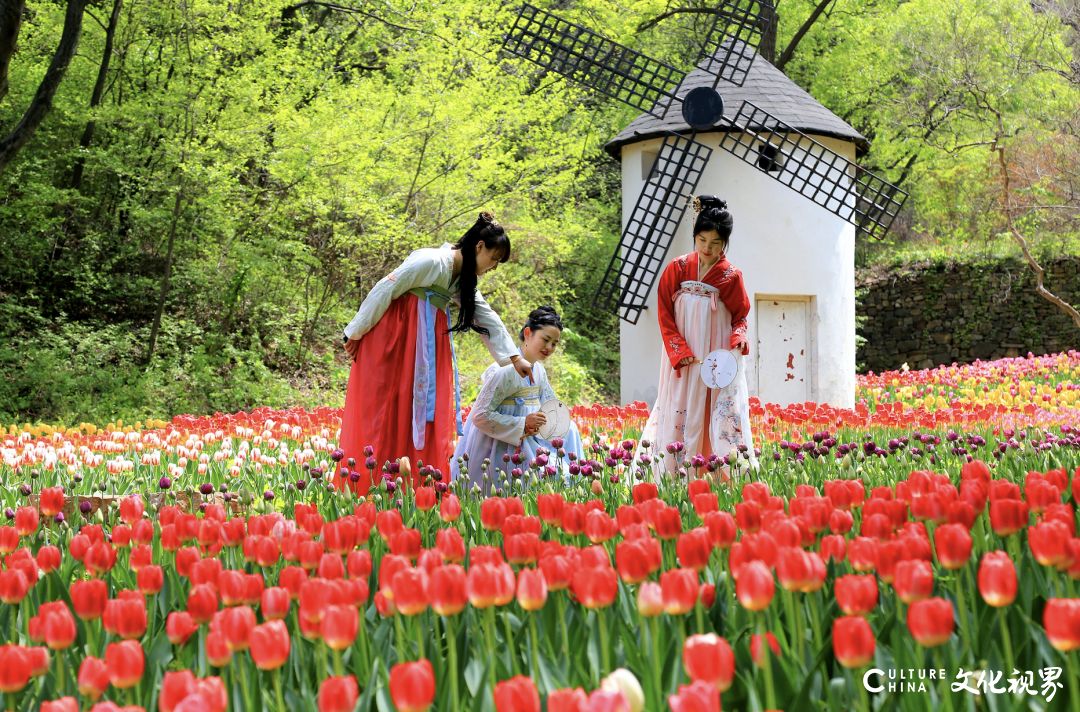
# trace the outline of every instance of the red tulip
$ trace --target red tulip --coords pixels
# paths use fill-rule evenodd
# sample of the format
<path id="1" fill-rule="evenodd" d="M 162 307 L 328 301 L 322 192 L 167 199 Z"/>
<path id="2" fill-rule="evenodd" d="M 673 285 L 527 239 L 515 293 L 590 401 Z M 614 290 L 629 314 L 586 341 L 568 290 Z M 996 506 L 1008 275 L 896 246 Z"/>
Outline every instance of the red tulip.
<path id="1" fill-rule="evenodd" d="M 697 603 L 699 591 L 698 578 L 698 572 L 692 569 L 682 568 L 664 572 L 661 576 L 660 582 L 665 612 L 672 615 L 682 615 L 692 610 Z"/>
<path id="2" fill-rule="evenodd" d="M 40 548 L 36 557 L 36 562 L 39 568 L 45 573 L 52 573 L 61 567 L 61 551 L 57 546 L 47 545 Z"/>
<path id="3" fill-rule="evenodd" d="M 396 608 L 402 615 L 418 615 L 428 608 L 429 602 L 427 593 L 428 581 L 427 573 L 423 569 L 407 567 L 394 574 L 392 582 L 393 599 Z"/>
<path id="4" fill-rule="evenodd" d="M 618 588 L 618 579 L 615 569 L 608 567 L 583 569 L 576 572 L 573 577 L 572 590 L 583 607 L 590 609 L 604 608 L 611 605 L 617 596 Z"/>
<path id="5" fill-rule="evenodd" d="M 842 535 L 848 533 L 854 525 L 854 520 L 852 515 L 848 511 L 840 509 L 834 509 L 830 516 L 829 525 L 829 530 L 836 535 Z"/>
<path id="6" fill-rule="evenodd" d="M 359 629 L 360 621 L 357 609 L 351 605 L 333 605 L 328 607 L 327 611 L 321 622 L 320 631 L 328 647 L 335 650 L 345 650 L 354 643 Z"/>
<path id="7" fill-rule="evenodd" d="M 934 535 L 938 559 L 942 566 L 951 570 L 962 568 L 970 559 L 973 543 L 971 536 L 967 529 L 962 524 L 945 524 L 940 526 L 935 530 Z"/>
<path id="8" fill-rule="evenodd" d="M 657 537 L 663 540 L 669 540 L 677 538 L 682 531 L 681 515 L 677 507 L 664 507 L 657 511 L 655 525 Z"/>
<path id="9" fill-rule="evenodd" d="M 63 487 L 56 486 L 42 489 L 39 499 L 39 506 L 41 513 L 48 517 L 52 517 L 63 510 L 64 500 L 64 491 Z"/>
<path id="10" fill-rule="evenodd" d="M 507 560 L 515 566 L 521 566 L 535 564 L 538 558 L 539 546 L 539 537 L 532 533 L 522 533 L 513 535 L 506 539 L 504 544 Z"/>
<path id="11" fill-rule="evenodd" d="M 668 696 L 668 702 L 672 712 L 720 712 L 721 708 L 720 697 L 720 692 L 714 684 L 703 681 L 698 681 L 688 685 L 680 685 L 679 694 Z"/>
<path id="12" fill-rule="evenodd" d="M 159 593 L 164 584 L 164 575 L 161 566 L 145 566 L 138 570 L 137 577 L 137 584 L 139 591 L 145 595 L 151 595 Z"/>
<path id="13" fill-rule="evenodd" d="M 616 565 L 618 573 L 623 582 L 629 584 L 637 584 L 647 579 L 650 573 L 648 549 L 649 545 L 647 539 L 634 539 L 636 540 L 620 542 L 616 547 Z"/>
<path id="14" fill-rule="evenodd" d="M 374 601 L 377 611 L 381 617 L 386 618 L 392 617 L 397 613 L 392 600 L 385 597 L 381 591 L 377 591 L 374 597 Z"/>
<path id="15" fill-rule="evenodd" d="M 455 494 L 451 493 L 445 493 L 440 502 L 440 519 L 445 522 L 449 523 L 457 520 L 461 514 L 461 508 L 459 500 Z"/>
<path id="16" fill-rule="evenodd" d="M 106 583 L 98 578 L 90 580 L 78 581 L 71 584 L 70 590 L 72 606 L 76 616 L 85 621 L 98 619 L 102 616 L 108 597 L 108 591 Z"/>
<path id="17" fill-rule="evenodd" d="M 183 645 L 198 628 L 198 626 L 187 612 L 171 612 L 167 618 L 166 627 L 167 638 L 175 645 Z"/>
<path id="18" fill-rule="evenodd" d="M 322 554 L 316 570 L 316 575 L 320 578 L 327 580 L 337 580 L 344 579 L 346 571 L 340 555 L 335 553 L 327 552 Z"/>
<path id="19" fill-rule="evenodd" d="M 483 528 L 489 531 L 501 531 L 502 526 L 506 517 L 506 513 L 502 498 L 497 497 L 493 497 L 484 500 L 481 505 L 481 521 Z"/>
<path id="20" fill-rule="evenodd" d="M 459 564 L 465 560 L 466 552 L 465 544 L 463 538 L 457 530 L 453 528 L 439 529 L 436 536 L 436 547 L 443 561 L 443 562 Z"/>
<path id="21" fill-rule="evenodd" d="M 844 616 L 834 620 L 832 637 L 835 656 L 842 666 L 851 669 L 859 668 L 867 664 L 873 659 L 876 647 L 876 640 L 873 632 L 865 618 L 858 616 Z"/>
<path id="22" fill-rule="evenodd" d="M 77 700 L 74 697 L 68 696 L 54 701 L 46 701 L 42 702 L 39 712 L 80 712 Z"/>
<path id="23" fill-rule="evenodd" d="M 457 564 L 448 564 L 434 570 L 428 583 L 427 591 L 431 606 L 439 615 L 451 616 L 461 612 L 468 601 L 465 591 L 467 579 L 464 568 Z"/>
<path id="24" fill-rule="evenodd" d="M 895 568 L 895 574 L 892 583 L 897 595 L 904 603 L 911 604 L 917 601 L 929 598 L 933 590 L 933 570 L 929 563 L 920 559 L 899 561 Z"/>
<path id="25" fill-rule="evenodd" d="M 1044 608 L 1044 626 L 1048 640 L 1054 648 L 1067 654 L 1072 651 L 1080 649 L 1080 599 L 1063 599 L 1053 598 L 1048 600 Z"/>
<path id="26" fill-rule="evenodd" d="M 1069 545 L 1070 533 L 1067 526 L 1059 520 L 1045 520 L 1035 526 L 1028 528 L 1028 536 L 1029 546 L 1034 557 L 1041 564 L 1045 566 L 1056 566 L 1066 560 L 1071 552 Z"/>
<path id="27" fill-rule="evenodd" d="M 1018 583 L 1016 569 L 1012 561 L 1004 551 L 990 551 L 983 555 L 978 575 L 978 586 L 981 594 L 987 604 L 998 608 L 1010 605 L 1015 600 L 1018 589 Z"/>
<path id="28" fill-rule="evenodd" d="M 835 583 L 834 592 L 838 606 L 848 615 L 864 615 L 872 611 L 878 605 L 878 591 L 876 578 L 871 575 L 866 576 L 849 575 L 838 578 Z"/>
<path id="29" fill-rule="evenodd" d="M 948 641 L 954 629 L 954 611 L 951 603 L 944 599 L 935 597 L 915 602 L 911 605 L 908 611 L 907 621 L 909 630 L 916 641 L 924 647 L 935 647 Z"/>
<path id="30" fill-rule="evenodd" d="M 346 568 L 349 575 L 352 578 L 362 579 L 366 581 L 370 575 L 372 570 L 372 561 L 370 551 L 363 549 L 358 551 L 351 551 L 348 556 L 346 562 Z"/>
<path id="31" fill-rule="evenodd" d="M 563 556 L 555 555 L 540 559 L 538 567 L 543 571 L 549 591 L 566 590 L 572 582 L 573 569 L 569 560 Z"/>
<path id="32" fill-rule="evenodd" d="M 253 628 L 249 636 L 249 641 L 252 658 L 257 666 L 263 670 L 271 670 L 281 667 L 287 661 L 290 650 L 290 641 L 288 628 L 282 620 L 273 620 Z"/>
<path id="33" fill-rule="evenodd" d="M 79 692 L 93 701 L 98 700 L 108 688 L 109 682 L 109 674 L 108 667 L 104 661 L 98 658 L 90 656 L 83 659 L 79 669 L 77 684 Z"/>
<path id="34" fill-rule="evenodd" d="M 116 562 L 117 554 L 110 544 L 102 541 L 91 546 L 85 555 L 83 563 L 87 570 L 94 575 L 100 575 L 111 570 Z"/>
<path id="35" fill-rule="evenodd" d="M 420 510 L 426 512 L 432 510 L 436 503 L 436 495 L 433 487 L 418 487 L 415 491 L 415 506 Z"/>
<path id="36" fill-rule="evenodd" d="M 847 555 L 847 543 L 843 536 L 838 534 L 824 536 L 821 541 L 819 555 L 826 564 L 831 557 L 838 564 L 844 561 Z"/>
<path id="37" fill-rule="evenodd" d="M 658 489 L 656 484 L 647 482 L 634 485 L 632 489 L 633 500 L 635 505 L 640 504 L 651 499 L 656 499 L 658 495 Z"/>
<path id="38" fill-rule="evenodd" d="M 727 641 L 713 633 L 701 635 L 693 635 L 686 639 L 683 652 L 684 667 L 693 682 L 702 681 L 714 684 L 721 693 L 728 690 L 733 683 L 735 672 L 735 660 L 733 651 Z"/>
<path id="39" fill-rule="evenodd" d="M 393 535 L 390 541 L 390 547 L 391 553 L 411 560 L 415 562 L 419 556 L 421 548 L 421 536 L 419 530 L 404 528 Z"/>
<path id="40" fill-rule="evenodd" d="M 325 548 L 322 542 L 318 541 L 302 541 L 299 546 L 299 562 L 302 568 L 309 571 L 317 569 L 325 552 Z"/>
<path id="41" fill-rule="evenodd" d="M 267 587 L 262 593 L 261 598 L 260 609 L 265 619 L 270 620 L 278 620 L 286 618 L 291 609 L 291 602 L 289 591 L 282 587 Z"/>
<path id="42" fill-rule="evenodd" d="M 990 515 L 991 527 L 996 534 L 1003 537 L 1014 534 L 1029 524 L 1029 508 L 1028 504 L 1017 499 L 1000 499 L 995 502 L 991 496 Z"/>
<path id="43" fill-rule="evenodd" d="M 250 632 L 254 629 L 257 623 L 254 611 L 246 605 L 225 609 L 223 613 L 221 631 L 224 637 L 225 643 L 229 650 L 234 652 L 248 649 Z"/>
<path id="44" fill-rule="evenodd" d="M 28 592 L 29 588 L 29 583 L 24 573 L 18 569 L 9 569 L 0 572 L 0 601 L 9 605 L 17 605 L 24 599 Z"/>
<path id="45" fill-rule="evenodd" d="M 231 662 L 233 653 L 228 646 L 224 633 L 219 630 L 216 631 L 212 629 L 206 636 L 205 644 L 206 656 L 207 660 L 212 666 L 221 668 L 226 666 Z"/>
<path id="46" fill-rule="evenodd" d="M 547 708 L 548 712 L 584 712 L 588 709 L 588 698 L 583 689 L 579 687 L 580 688 L 553 690 L 548 694 L 547 701 Z"/>
<path id="47" fill-rule="evenodd" d="M 44 615 L 43 627 L 44 641 L 51 650 L 64 650 L 71 646 L 77 635 L 76 623 L 66 605 L 59 603 L 55 608 L 49 609 L 48 613 Z M 43 604 L 41 608 L 44 609 L 48 604 Z"/>
<path id="48" fill-rule="evenodd" d="M 646 581 L 641 584 L 638 589 L 637 602 L 637 607 L 640 614 L 644 617 L 656 617 L 660 615 L 664 612 L 664 605 L 663 594 L 661 586 L 657 583 Z"/>
<path id="49" fill-rule="evenodd" d="M 684 568 L 693 569 L 700 573 L 708 566 L 709 560 L 713 547 L 707 530 L 703 528 L 695 528 L 678 538 L 676 549 L 680 565 Z"/>
<path id="50" fill-rule="evenodd" d="M 879 544 L 877 540 L 863 536 L 858 536 L 849 543 L 847 553 L 848 559 L 854 569 L 861 573 L 874 571 L 877 566 Z"/>
<path id="51" fill-rule="evenodd" d="M 746 609 L 753 611 L 763 611 L 771 604 L 775 590 L 775 586 L 772 574 L 768 567 L 762 561 L 754 559 L 745 563 L 740 568 L 740 572 L 736 584 L 736 594 L 739 601 Z"/>
<path id="52" fill-rule="evenodd" d="M 559 493 L 544 495 L 538 495 L 537 500 L 537 505 L 540 518 L 550 526 L 560 527 L 564 504 L 564 500 Z"/>
<path id="53" fill-rule="evenodd" d="M 208 623 L 218 609 L 218 597 L 213 587 L 208 584 L 201 584 L 193 587 L 189 592 L 187 606 L 187 611 L 196 624 Z"/>
<path id="54" fill-rule="evenodd" d="M 561 523 L 561 527 L 569 536 L 576 536 L 584 530 L 586 511 L 584 505 L 576 503 L 567 502 L 564 506 Z"/>
<path id="55" fill-rule="evenodd" d="M 426 712 L 433 704 L 436 692 L 436 686 L 433 669 L 429 661 L 424 658 L 417 662 L 395 664 L 390 671 L 389 685 L 392 701 L 399 712 Z"/>
<path id="56" fill-rule="evenodd" d="M 20 536 L 29 536 L 37 531 L 39 524 L 39 513 L 35 507 L 20 507 L 16 510 L 15 523 L 15 528 Z"/>
<path id="57" fill-rule="evenodd" d="M 494 690 L 494 701 L 497 712 L 540 712 L 540 698 L 535 684 L 531 678 L 519 675 L 509 680 L 497 683 Z"/>
<path id="58" fill-rule="evenodd" d="M 159 690 L 158 705 L 161 712 L 173 712 L 177 705 L 190 695 L 197 694 L 197 679 L 189 669 L 179 671 L 168 671 L 164 673 Z"/>
<path id="59" fill-rule="evenodd" d="M 730 548 L 736 538 L 737 529 L 735 520 L 729 512 L 710 512 L 705 517 L 704 524 L 709 533 L 711 542 L 715 548 L 723 550 Z"/>
<path id="60" fill-rule="evenodd" d="M 784 589 L 790 591 L 801 591 L 808 585 L 814 573 L 812 559 L 817 558 L 797 547 L 783 547 L 778 553 L 776 570 L 777 578 Z"/>
<path id="61" fill-rule="evenodd" d="M 735 504 L 735 519 L 738 529 L 746 533 L 755 533 L 760 530 L 761 524 L 761 507 L 755 502 L 741 502 Z"/>
<path id="62" fill-rule="evenodd" d="M 546 602 L 548 593 L 545 579 L 541 570 L 524 568 L 518 573 L 517 596 L 518 603 L 524 610 L 533 611 L 540 610 Z"/>
<path id="63" fill-rule="evenodd" d="M 143 649 L 137 640 L 126 640 L 119 643 L 110 643 L 106 649 L 105 662 L 110 683 L 115 687 L 122 689 L 134 687 L 142 677 L 145 666 L 145 659 Z"/>
<path id="64" fill-rule="evenodd" d="M 765 650 L 763 650 L 761 642 L 762 638 L 758 633 L 751 636 L 750 647 L 751 659 L 758 668 L 765 668 Z M 778 658 L 782 655 L 778 642 L 772 632 L 766 632 L 766 639 L 772 655 Z"/>

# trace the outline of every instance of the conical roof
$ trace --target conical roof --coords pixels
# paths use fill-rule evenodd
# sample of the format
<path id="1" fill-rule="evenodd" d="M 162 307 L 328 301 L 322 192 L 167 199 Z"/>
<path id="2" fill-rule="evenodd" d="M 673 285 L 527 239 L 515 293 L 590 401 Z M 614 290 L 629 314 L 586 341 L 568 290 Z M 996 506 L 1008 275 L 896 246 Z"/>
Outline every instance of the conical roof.
<path id="1" fill-rule="evenodd" d="M 811 135 L 831 137 L 855 143 L 859 156 L 869 150 L 869 141 L 851 126 L 834 114 L 767 61 L 758 55 L 751 65 L 742 88 L 722 80 L 715 87 L 724 99 L 724 115 L 729 118 L 734 117 L 743 103 L 748 101 L 794 128 Z M 690 133 L 691 129 L 683 120 L 681 105 L 675 105 L 663 120 L 645 112 L 639 116 L 613 139 L 605 145 L 605 150 L 615 158 L 621 157 L 621 146 L 660 137 L 666 132 Z M 710 61 L 706 59 L 687 75 L 677 93 L 680 99 L 696 87 L 712 87 L 716 79 L 715 74 L 704 70 Z M 715 128 L 699 133 L 726 132 L 729 126 L 721 122 Z M 717 59 L 723 50 L 717 52 Z"/>

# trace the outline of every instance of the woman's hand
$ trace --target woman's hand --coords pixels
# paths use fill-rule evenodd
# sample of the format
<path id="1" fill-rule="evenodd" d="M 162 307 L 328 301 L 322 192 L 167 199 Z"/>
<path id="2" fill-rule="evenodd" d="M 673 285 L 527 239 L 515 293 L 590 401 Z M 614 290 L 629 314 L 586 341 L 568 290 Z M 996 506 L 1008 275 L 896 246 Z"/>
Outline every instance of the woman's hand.
<path id="1" fill-rule="evenodd" d="M 696 361 L 696 358 L 692 356 L 689 356 L 684 358 L 678 362 L 679 366 L 687 366 Z"/>
<path id="2" fill-rule="evenodd" d="M 748 353 L 749 345 L 747 339 L 741 339 L 735 343 L 735 350 L 744 355 Z"/>
<path id="3" fill-rule="evenodd" d="M 533 378 L 532 369 L 532 364 L 519 356 L 512 357 L 512 364 L 519 375 L 524 378 L 528 378 L 531 383 Z"/>
<path id="4" fill-rule="evenodd" d="M 360 345 L 360 339 L 350 339 L 345 342 L 344 347 L 346 351 L 349 356 L 355 358 L 358 352 Z"/>
<path id="5" fill-rule="evenodd" d="M 526 436 L 538 434 L 540 429 L 546 422 L 546 416 L 540 412 L 534 412 L 534 413 L 527 415 L 525 419 L 525 434 Z"/>

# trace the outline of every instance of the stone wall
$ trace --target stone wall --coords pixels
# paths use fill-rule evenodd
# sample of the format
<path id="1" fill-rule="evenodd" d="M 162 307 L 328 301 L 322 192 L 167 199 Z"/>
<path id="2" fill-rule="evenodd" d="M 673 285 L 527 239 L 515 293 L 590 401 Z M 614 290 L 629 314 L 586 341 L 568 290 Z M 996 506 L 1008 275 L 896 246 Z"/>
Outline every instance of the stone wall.
<path id="1" fill-rule="evenodd" d="M 858 334 L 867 340 L 858 348 L 857 357 L 861 372 L 898 369 L 906 362 L 911 369 L 1025 355 L 1029 352 L 1039 355 L 1080 347 L 1080 333 L 1066 314 L 1035 292 L 1035 279 L 1027 264 L 1012 258 L 993 261 L 957 264 L 916 264 L 890 270 L 861 270 L 856 277 Z M 1074 305 L 1080 302 L 1080 260 L 1062 258 L 1040 262 L 1046 270 L 1045 285 L 1055 294 Z"/>

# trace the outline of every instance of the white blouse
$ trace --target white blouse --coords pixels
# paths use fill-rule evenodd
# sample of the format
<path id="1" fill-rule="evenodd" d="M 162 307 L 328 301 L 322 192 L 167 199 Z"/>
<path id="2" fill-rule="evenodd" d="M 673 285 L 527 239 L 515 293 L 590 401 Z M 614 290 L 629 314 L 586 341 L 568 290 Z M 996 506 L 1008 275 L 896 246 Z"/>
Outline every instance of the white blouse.
<path id="1" fill-rule="evenodd" d="M 483 385 L 470 413 L 469 420 L 477 428 L 492 438 L 515 445 L 519 443 L 524 435 L 525 417 L 500 413 L 498 409 L 504 401 L 520 390 L 532 387 L 538 387 L 537 396 L 540 404 L 555 398 L 542 363 L 537 362 L 533 364 L 533 383 L 519 375 L 513 367 L 493 364 L 486 369 L 482 377 Z"/>
<path id="2" fill-rule="evenodd" d="M 412 252 L 402 265 L 378 282 L 369 292 L 357 313 L 343 331 L 349 339 L 358 339 L 370 331 L 383 316 L 393 300 L 416 288 L 437 286 L 451 293 L 453 301 L 460 307 L 460 288 L 457 282 L 453 282 L 454 254 L 451 243 L 445 243 L 439 248 L 425 248 Z M 511 364 L 511 356 L 519 354 L 518 347 L 500 319 L 477 289 L 475 303 L 474 324 L 488 329 L 489 336 L 480 335 L 492 356 L 500 366 Z"/>

